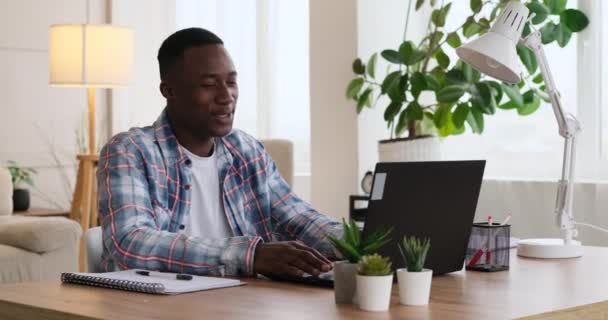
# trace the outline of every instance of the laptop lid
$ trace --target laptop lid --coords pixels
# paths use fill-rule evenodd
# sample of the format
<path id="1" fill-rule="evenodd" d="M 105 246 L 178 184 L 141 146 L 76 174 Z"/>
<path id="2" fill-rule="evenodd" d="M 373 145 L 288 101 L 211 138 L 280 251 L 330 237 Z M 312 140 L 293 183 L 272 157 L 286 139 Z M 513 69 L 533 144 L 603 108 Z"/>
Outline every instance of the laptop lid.
<path id="1" fill-rule="evenodd" d="M 475 213 L 485 165 L 485 160 L 471 161 L 408 162 L 378 163 L 376 166 L 369 204 L 363 232 L 364 237 L 380 227 L 394 227 L 391 242 L 380 249 L 379 254 L 391 257 L 394 270 L 405 266 L 396 244 L 402 240 L 404 235 L 430 238 L 431 244 L 425 267 L 433 270 L 434 274 L 441 274 L 461 270 L 463 266 L 470 233 Z"/>

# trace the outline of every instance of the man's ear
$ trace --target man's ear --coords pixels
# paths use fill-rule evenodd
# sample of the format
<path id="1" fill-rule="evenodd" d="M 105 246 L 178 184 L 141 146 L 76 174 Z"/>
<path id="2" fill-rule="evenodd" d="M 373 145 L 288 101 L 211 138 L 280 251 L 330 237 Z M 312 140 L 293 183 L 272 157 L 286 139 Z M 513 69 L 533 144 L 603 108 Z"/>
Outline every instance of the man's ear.
<path id="1" fill-rule="evenodd" d="M 165 82 L 161 82 L 159 88 L 162 95 L 167 99 L 173 98 L 173 91 L 171 87 L 166 83 Z"/>

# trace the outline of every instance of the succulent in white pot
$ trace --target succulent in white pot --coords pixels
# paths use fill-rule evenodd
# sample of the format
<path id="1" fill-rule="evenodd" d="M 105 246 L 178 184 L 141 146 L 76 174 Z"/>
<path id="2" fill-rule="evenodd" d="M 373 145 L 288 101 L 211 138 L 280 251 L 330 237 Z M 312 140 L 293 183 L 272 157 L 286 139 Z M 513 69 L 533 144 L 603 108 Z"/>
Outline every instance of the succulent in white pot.
<path id="1" fill-rule="evenodd" d="M 430 248 L 430 241 L 427 237 L 423 240 L 413 237 L 404 237 L 401 244 L 399 244 L 399 249 L 406 266 L 406 268 L 401 268 L 397 270 L 399 289 L 400 303 L 406 305 L 425 305 L 429 303 L 431 284 L 433 271 L 429 269 L 425 269 L 424 266 L 428 252 Z"/>
<path id="2" fill-rule="evenodd" d="M 334 264 L 334 281 L 335 303 L 356 303 L 356 284 L 357 264 L 363 256 L 370 254 L 374 252 L 389 242 L 390 240 L 389 236 L 393 229 L 386 230 L 382 229 L 377 230 L 366 237 L 362 237 L 360 229 L 352 219 L 348 224 L 343 218 L 343 225 L 344 233 L 342 239 L 338 239 L 330 235 L 327 236 L 334 246 L 347 260 L 339 261 Z"/>
<path id="3" fill-rule="evenodd" d="M 376 254 L 363 256 L 358 265 L 358 272 L 356 277 L 357 281 L 357 290 L 356 292 L 359 308 L 366 311 L 384 311 L 388 310 L 392 291 L 393 275 L 390 258 Z"/>

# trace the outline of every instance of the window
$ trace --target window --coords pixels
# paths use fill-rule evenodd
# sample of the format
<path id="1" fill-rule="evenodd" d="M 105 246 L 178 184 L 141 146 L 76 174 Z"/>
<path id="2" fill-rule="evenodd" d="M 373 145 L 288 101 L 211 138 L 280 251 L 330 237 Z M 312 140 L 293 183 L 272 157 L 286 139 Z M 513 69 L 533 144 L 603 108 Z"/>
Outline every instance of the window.
<path id="1" fill-rule="evenodd" d="M 444 158 L 451 159 L 488 159 L 485 176 L 493 178 L 538 179 L 544 179 L 555 180 L 561 173 L 563 146 L 563 138 L 558 135 L 558 126 L 550 104 L 545 102 L 533 115 L 519 116 L 515 110 L 506 110 L 498 109 L 495 115 L 485 117 L 485 130 L 480 136 L 468 132 L 459 136 L 450 136 L 444 141 L 443 148 Z M 562 95 L 563 105 L 567 112 L 577 115 L 578 96 L 577 65 L 578 46 L 576 33 L 567 48 L 561 48 L 554 43 L 549 44 L 544 47 L 556 84 Z M 451 10 L 448 23 L 448 30 L 456 29 L 459 23 L 465 20 L 467 16 L 469 3 L 465 1 L 454 1 Z M 584 153 L 584 148 L 579 148 L 578 159 L 591 156 Z M 455 52 L 451 51 L 452 62 L 456 59 Z M 576 2 L 570 1 L 569 6 L 575 6 Z"/>

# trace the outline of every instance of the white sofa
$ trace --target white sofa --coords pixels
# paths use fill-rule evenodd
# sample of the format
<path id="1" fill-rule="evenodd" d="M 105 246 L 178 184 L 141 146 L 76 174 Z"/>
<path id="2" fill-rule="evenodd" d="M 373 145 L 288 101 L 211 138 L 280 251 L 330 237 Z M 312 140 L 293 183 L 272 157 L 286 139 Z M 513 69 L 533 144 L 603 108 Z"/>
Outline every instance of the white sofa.
<path id="1" fill-rule="evenodd" d="M 12 184 L 10 175 L 6 169 L 0 167 L 0 283 L 8 283 L 47 280 L 59 280 L 61 272 L 75 272 L 78 268 L 78 250 L 79 240 L 82 233 L 79 224 L 69 219 L 56 217 L 25 217 L 12 215 Z"/>

